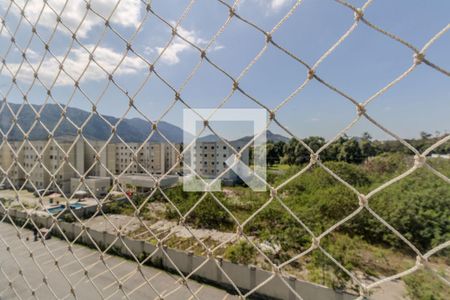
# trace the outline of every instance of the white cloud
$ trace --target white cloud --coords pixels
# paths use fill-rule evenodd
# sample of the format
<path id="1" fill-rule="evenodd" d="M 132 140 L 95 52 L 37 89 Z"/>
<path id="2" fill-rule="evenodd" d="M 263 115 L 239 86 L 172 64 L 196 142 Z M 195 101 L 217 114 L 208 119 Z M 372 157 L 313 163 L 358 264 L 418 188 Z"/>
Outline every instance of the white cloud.
<path id="1" fill-rule="evenodd" d="M 293 1 L 291 0 L 270 0 L 272 1 L 267 1 L 265 2 L 269 2 L 270 8 L 276 11 L 280 9 L 285 6 L 291 2 Z"/>
<path id="2" fill-rule="evenodd" d="M 22 8 L 24 7 L 25 16 L 34 24 L 41 14 L 41 16 L 37 25 L 52 29 L 57 25 L 57 17 L 55 12 L 59 13 L 63 10 L 61 17 L 61 22 L 73 31 L 83 22 L 77 34 L 81 37 L 86 37 L 92 28 L 99 25 L 104 25 L 104 21 L 90 10 L 84 21 L 83 19 L 86 12 L 86 2 L 83 0 L 74 0 L 68 1 L 66 6 L 66 1 L 56 0 L 48 0 L 46 6 L 42 0 L 16 0 L 16 3 Z M 140 0 L 128 0 L 121 1 L 110 20 L 112 23 L 128 27 L 137 27 L 140 19 Z M 112 12 L 118 0 L 90 0 L 91 8 L 104 17 L 108 18 Z M 12 11 L 16 16 L 20 16 L 20 11 L 14 4 Z M 62 25 L 58 25 L 58 30 L 69 33 Z M 8 4 L 2 1 L 3 9 Z"/>
<path id="3" fill-rule="evenodd" d="M 271 15 L 272 13 L 276 13 L 280 11 L 280 10 L 293 2 L 295 0 L 245 0 L 241 2 L 240 6 L 248 2 L 252 2 L 258 4 L 258 5 L 266 10 L 266 15 Z"/>
<path id="4" fill-rule="evenodd" d="M 169 65 L 174 65 L 180 62 L 180 55 L 184 52 L 195 50 L 193 47 L 179 37 L 175 37 L 174 41 L 170 44 L 164 52 L 161 57 L 161 61 Z M 205 47 L 208 43 L 208 41 L 200 37 L 196 31 L 192 30 L 188 30 L 180 26 L 177 28 L 177 32 L 187 40 L 196 45 L 200 47 Z M 151 53 L 155 52 L 159 54 L 164 50 L 164 47 L 156 47 L 152 48 L 148 46 L 146 49 L 147 53 Z M 212 50 L 219 50 L 225 48 L 221 45 L 217 45 L 209 49 Z"/>
<path id="5" fill-rule="evenodd" d="M 80 82 L 105 79 L 107 78 L 107 74 L 94 62 L 89 63 L 89 53 L 81 48 L 74 48 L 68 57 L 64 62 L 63 66 L 65 71 L 74 79 L 78 79 L 87 66 L 87 69 L 80 80 Z M 39 79 L 44 82 L 47 86 L 51 84 L 57 76 L 56 85 L 73 85 L 74 82 L 66 73 L 62 72 L 58 75 L 59 67 L 59 61 L 63 61 L 63 56 L 56 56 L 57 60 L 53 57 L 45 59 L 38 72 Z M 103 47 L 97 47 L 93 55 L 96 62 L 104 68 L 109 73 L 113 71 L 122 58 L 124 54 L 116 52 L 112 49 Z M 127 75 L 134 74 L 146 67 L 140 58 L 136 57 L 127 56 L 113 75 Z M 17 76 L 19 80 L 28 81 L 33 80 L 34 71 L 39 67 L 39 61 L 30 59 L 33 69 L 27 64 L 23 64 Z M 7 64 L 8 68 L 15 73 L 20 65 L 18 64 Z M 86 48 L 92 51 L 94 45 L 86 45 Z M 2 75 L 7 75 L 4 71 Z"/>

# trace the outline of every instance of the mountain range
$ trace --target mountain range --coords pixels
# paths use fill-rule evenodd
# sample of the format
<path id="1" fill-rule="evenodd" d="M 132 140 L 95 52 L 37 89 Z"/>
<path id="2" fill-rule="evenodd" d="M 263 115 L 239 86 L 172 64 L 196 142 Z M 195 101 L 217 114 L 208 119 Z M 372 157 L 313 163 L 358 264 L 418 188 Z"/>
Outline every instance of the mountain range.
<path id="1" fill-rule="evenodd" d="M 16 124 L 10 129 L 14 119 L 13 111 L 17 116 L 17 124 L 26 132 L 32 127 L 36 120 L 36 115 L 33 110 L 40 111 L 40 120 L 51 132 L 60 121 L 62 112 L 61 108 L 55 104 L 47 104 L 43 107 L 40 105 L 28 105 L 21 106 L 20 104 L 8 103 L 9 109 L 4 102 L 0 105 L 0 130 L 5 134 L 9 131 L 8 136 L 8 140 L 23 140 L 23 135 Z M 107 140 L 111 135 L 111 127 L 107 122 L 115 126 L 118 122 L 120 118 L 94 113 L 91 117 L 91 112 L 86 111 L 78 108 L 68 107 L 64 118 L 58 126 L 54 134 L 55 138 L 62 137 L 77 136 L 77 129 L 66 119 L 70 119 L 75 125 L 80 126 L 87 121 L 83 129 L 83 136 L 92 140 Z M 139 118 L 124 118 L 117 126 L 116 133 L 126 142 L 144 142 L 152 130 L 152 125 L 146 120 Z M 158 124 L 158 130 L 169 140 L 174 143 L 183 143 L 183 129 L 165 121 L 160 121 Z M 47 140 L 48 134 L 44 127 L 38 121 L 29 134 L 29 140 Z M 276 142 L 279 141 L 287 141 L 289 138 L 267 131 L 267 140 Z M 151 138 L 151 142 L 162 142 L 166 140 L 156 131 Z M 213 139 L 213 136 L 208 136 L 201 138 L 208 140 Z M 250 141 L 251 137 L 244 137 L 239 140 L 244 140 Z"/>

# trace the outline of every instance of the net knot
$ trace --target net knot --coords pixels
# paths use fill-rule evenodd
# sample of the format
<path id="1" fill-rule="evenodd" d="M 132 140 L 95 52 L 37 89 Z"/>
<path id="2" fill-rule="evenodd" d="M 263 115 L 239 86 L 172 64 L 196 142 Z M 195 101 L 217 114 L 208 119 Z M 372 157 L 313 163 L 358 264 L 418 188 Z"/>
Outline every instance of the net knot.
<path id="1" fill-rule="evenodd" d="M 426 157 L 422 155 L 415 155 L 414 158 L 414 165 L 416 168 L 420 168 L 421 167 L 425 164 L 426 160 Z"/>
<path id="2" fill-rule="evenodd" d="M 277 274 L 277 275 L 281 273 L 281 271 L 279 267 L 275 265 L 273 265 L 272 268 L 273 273 Z"/>
<path id="3" fill-rule="evenodd" d="M 229 10 L 229 17 L 233 17 L 235 14 L 235 9 L 232 7 L 230 7 Z"/>
<path id="4" fill-rule="evenodd" d="M 269 114 L 269 118 L 270 120 L 274 120 L 276 115 L 274 111 L 270 111 Z"/>
<path id="5" fill-rule="evenodd" d="M 277 197 L 277 190 L 276 188 L 272 188 L 271 186 L 270 190 L 270 194 L 272 198 L 273 198 Z"/>
<path id="6" fill-rule="evenodd" d="M 316 237 L 313 237 L 312 240 L 312 245 L 313 249 L 317 249 L 320 245 L 320 239 Z"/>
<path id="7" fill-rule="evenodd" d="M 368 201 L 367 197 L 363 194 L 359 194 L 358 197 L 359 201 L 359 205 L 362 207 L 364 207 L 368 205 Z"/>
<path id="8" fill-rule="evenodd" d="M 214 257 L 213 254 L 212 250 L 209 248 L 206 250 L 207 256 L 209 259 L 210 259 Z"/>
<path id="9" fill-rule="evenodd" d="M 311 153 L 310 156 L 310 163 L 312 164 L 316 164 L 319 160 L 320 159 L 319 155 L 315 153 Z"/>
<path id="10" fill-rule="evenodd" d="M 428 262 L 426 258 L 420 255 L 417 255 L 416 258 L 416 266 L 420 267 L 424 267 Z"/>
<path id="11" fill-rule="evenodd" d="M 360 104 L 357 105 L 357 112 L 358 116 L 364 115 L 366 112 L 365 106 L 364 105 L 360 103 Z"/>
<path id="12" fill-rule="evenodd" d="M 238 225 L 236 229 L 236 233 L 240 238 L 243 234 L 243 229 L 241 225 Z"/>
<path id="13" fill-rule="evenodd" d="M 354 13 L 354 20 L 357 22 L 361 20 L 363 18 L 364 14 L 363 10 L 359 8 L 355 10 Z"/>
<path id="14" fill-rule="evenodd" d="M 417 65 L 421 64 L 423 61 L 425 57 L 424 53 L 415 53 L 414 56 L 414 64 Z"/>

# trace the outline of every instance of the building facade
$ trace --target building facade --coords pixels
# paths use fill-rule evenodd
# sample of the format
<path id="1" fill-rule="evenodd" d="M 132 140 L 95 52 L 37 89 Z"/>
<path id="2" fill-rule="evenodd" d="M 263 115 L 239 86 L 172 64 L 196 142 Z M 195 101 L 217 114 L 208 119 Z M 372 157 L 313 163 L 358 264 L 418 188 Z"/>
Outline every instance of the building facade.
<path id="1" fill-rule="evenodd" d="M 5 142 L 0 145 L 0 166 L 2 171 L 0 171 L 0 183 L 6 185 L 4 186 L 9 186 L 11 181 L 14 185 L 18 184 L 20 178 L 24 176 L 21 175 L 20 169 L 16 168 L 16 164 L 14 158 L 14 153 L 17 153 L 18 160 L 21 161 L 21 153 L 24 153 L 18 150 L 21 145 L 17 142 L 12 141 L 8 144 Z M 6 180 L 6 177 L 8 177 L 10 181 Z"/>
<path id="2" fill-rule="evenodd" d="M 90 176 L 109 177 L 116 172 L 116 145 L 110 143 L 108 144 L 104 141 L 96 141 L 90 140 L 84 143 L 84 167 L 87 174 L 85 175 Z"/>
<path id="3" fill-rule="evenodd" d="M 24 187 L 30 190 L 50 188 L 57 191 L 61 190 L 65 193 L 73 193 L 74 183 L 73 178 L 79 178 L 79 174 L 92 179 L 91 182 L 100 182 L 100 192 L 104 192 L 107 180 L 104 178 L 110 178 L 114 175 L 124 174 L 129 175 L 150 173 L 159 176 L 167 173 L 173 174 L 180 170 L 177 161 L 177 155 L 181 147 L 177 144 L 175 149 L 167 143 L 148 143 L 144 144 L 136 143 L 107 143 L 103 141 L 90 141 L 86 142 L 80 139 L 75 142 L 73 138 L 62 139 L 12 142 L 8 144 L 4 143 L 0 146 L 0 165 L 3 170 L 8 172 L 7 176 L 16 188 Z M 9 182 L 1 172 L 0 182 L 8 186 Z"/>
<path id="4" fill-rule="evenodd" d="M 173 174 L 180 170 L 177 161 L 177 154 L 181 147 L 178 145 L 173 146 L 166 143 L 147 143 L 143 145 L 139 143 L 119 143 L 115 145 L 115 153 L 116 157 L 115 162 L 115 174 L 144 174 L 148 172 L 151 174 L 160 175 L 168 173 Z"/>
<path id="5" fill-rule="evenodd" d="M 229 167 L 226 161 L 236 152 L 223 141 L 198 141 L 193 148 L 191 153 L 192 165 L 194 168 L 195 172 L 203 178 L 210 179 L 214 179 L 225 171 L 221 178 L 226 181 L 230 181 L 232 183 L 236 182 L 238 178 L 237 174 L 231 170 L 226 171 Z M 247 165 L 249 164 L 249 150 L 245 149 L 241 155 L 241 161 Z M 235 151 L 240 152 L 242 148 L 246 144 L 239 142 L 228 142 L 233 147 Z"/>

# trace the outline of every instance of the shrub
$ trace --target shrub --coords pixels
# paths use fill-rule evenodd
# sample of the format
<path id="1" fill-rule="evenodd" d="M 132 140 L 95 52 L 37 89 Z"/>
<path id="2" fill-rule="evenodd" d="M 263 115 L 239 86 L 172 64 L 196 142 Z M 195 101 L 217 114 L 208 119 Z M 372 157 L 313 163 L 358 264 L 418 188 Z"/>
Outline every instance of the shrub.
<path id="1" fill-rule="evenodd" d="M 225 252 L 224 257 L 234 263 L 245 264 L 251 264 L 255 262 L 256 256 L 256 249 L 249 243 L 246 241 L 242 240 L 237 243 L 227 248 Z"/>

